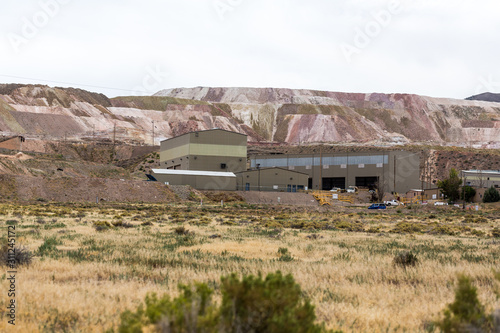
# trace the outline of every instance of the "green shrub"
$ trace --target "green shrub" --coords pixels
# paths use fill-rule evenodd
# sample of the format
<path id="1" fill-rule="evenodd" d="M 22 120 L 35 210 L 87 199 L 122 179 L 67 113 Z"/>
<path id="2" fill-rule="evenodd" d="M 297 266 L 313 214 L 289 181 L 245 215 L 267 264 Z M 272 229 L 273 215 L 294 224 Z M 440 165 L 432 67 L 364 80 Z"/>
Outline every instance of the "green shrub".
<path id="1" fill-rule="evenodd" d="M 470 278 L 463 275 L 458 276 L 458 285 L 455 291 L 455 298 L 454 302 L 448 305 L 444 312 L 444 318 L 441 320 L 436 322 L 435 324 L 441 331 L 446 333 L 451 332 L 487 332 L 491 331 L 491 316 L 487 316 L 483 306 L 478 299 L 477 294 L 477 288 L 472 285 Z"/>
<path id="2" fill-rule="evenodd" d="M 391 231 L 391 232 L 400 233 L 418 233 L 422 232 L 422 225 L 418 223 L 400 222 L 398 222 L 395 227 Z"/>
<path id="3" fill-rule="evenodd" d="M 48 312 L 47 320 L 40 324 L 42 328 L 41 332 L 74 332 L 76 331 L 75 327 L 81 319 L 79 315 L 75 312 L 71 310 L 58 312 L 60 311 L 57 309 L 51 308 Z"/>
<path id="4" fill-rule="evenodd" d="M 3 265 L 8 266 L 12 265 L 16 267 L 23 265 L 27 265 L 31 264 L 33 256 L 32 252 L 25 247 L 21 246 L 15 246 L 12 248 L 6 242 L 0 249 L 0 264 Z M 9 251 L 9 249 L 12 249 L 15 251 Z"/>
<path id="5" fill-rule="evenodd" d="M 260 275 L 256 277 L 252 275 L 244 276 L 241 281 L 234 273 L 228 277 L 222 278 L 222 304 L 220 309 L 222 326 L 226 332 L 323 332 L 324 328 L 314 323 L 315 319 L 314 306 L 310 304 L 309 300 L 303 298 L 301 289 L 290 274 L 285 276 L 278 272 L 269 274 L 264 280 Z"/>
<path id="6" fill-rule="evenodd" d="M 145 299 L 145 307 L 141 304 L 136 312 L 126 311 L 121 314 L 121 324 L 119 328 L 119 333 L 129 333 L 142 332 L 142 326 L 156 325 L 157 332 L 215 332 L 219 319 L 219 315 L 216 308 L 212 305 L 211 296 L 213 292 L 206 284 L 201 283 L 195 285 L 194 289 L 188 286 L 180 285 L 181 295 L 173 299 L 166 295 L 159 299 L 156 294 L 147 295 Z"/>
<path id="7" fill-rule="evenodd" d="M 40 256 L 44 256 L 56 251 L 57 251 L 56 245 L 57 246 L 63 244 L 54 236 L 48 238 L 47 239 L 46 237 L 43 244 L 39 246 L 38 251 L 37 251 Z"/>
<path id="8" fill-rule="evenodd" d="M 399 266 L 400 266 L 406 269 L 407 267 L 411 266 L 413 267 L 417 265 L 419 261 L 416 255 L 414 254 L 410 251 L 405 251 L 403 252 L 398 254 L 394 257 L 393 261 L 394 265 Z"/>
<path id="9" fill-rule="evenodd" d="M 485 203 L 496 202 L 500 201 L 500 193 L 492 186 L 485 191 L 483 198 L 483 202 Z"/>
<path id="10" fill-rule="evenodd" d="M 304 299 L 300 286 L 296 283 L 291 275 L 284 276 L 279 272 L 269 274 L 264 280 L 260 275 L 256 277 L 252 275 L 244 276 L 241 281 L 235 274 L 221 278 L 222 304 L 218 307 L 212 303 L 212 296 L 213 290 L 203 283 L 196 283 L 194 287 L 180 285 L 181 294 L 172 300 L 168 295 L 159 298 L 154 294 L 146 296 L 145 303 L 140 305 L 136 312 L 126 311 L 121 314 L 120 333 L 135 333 L 143 332 L 143 328 L 147 327 L 149 332 L 154 325 L 154 331 L 165 332 L 194 332 L 198 333 L 221 332 L 276 332 L 305 333 L 326 332 L 324 325 L 318 325 L 314 323 L 315 319 L 314 306 Z"/>
<path id="11" fill-rule="evenodd" d="M 353 222 L 342 220 L 340 221 L 336 221 L 334 225 L 336 228 L 345 230 L 349 231 L 360 232 L 364 231 L 364 224 L 358 221 Z"/>
<path id="12" fill-rule="evenodd" d="M 289 248 L 286 248 L 280 247 L 278 250 L 279 259 L 277 260 L 287 262 L 293 261 L 293 258 L 290 253 L 288 249 Z"/>
<path id="13" fill-rule="evenodd" d="M 472 187 L 467 185 L 463 187 L 461 195 L 461 199 L 466 201 L 467 202 L 472 202 L 472 200 L 475 196 L 476 194 L 476 190 Z"/>
<path id="14" fill-rule="evenodd" d="M 106 221 L 95 221 L 93 224 L 94 227 L 96 231 L 104 231 L 109 229 L 113 226 L 112 225 L 110 222 Z"/>
<path id="15" fill-rule="evenodd" d="M 175 234 L 180 235 L 187 235 L 189 234 L 189 230 L 187 229 L 183 226 L 179 226 L 174 229 Z"/>

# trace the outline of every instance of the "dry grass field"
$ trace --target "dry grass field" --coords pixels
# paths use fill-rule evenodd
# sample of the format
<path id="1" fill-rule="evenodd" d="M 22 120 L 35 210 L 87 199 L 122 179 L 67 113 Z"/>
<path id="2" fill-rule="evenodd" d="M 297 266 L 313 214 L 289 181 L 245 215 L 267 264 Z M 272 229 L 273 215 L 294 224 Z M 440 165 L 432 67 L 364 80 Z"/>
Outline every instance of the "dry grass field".
<path id="1" fill-rule="evenodd" d="M 7 226 L 15 226 L 16 244 L 25 246 L 35 254 L 31 265 L 18 267 L 16 278 L 17 317 L 15 327 L 8 325 L 7 308 L 9 283 L 6 279 L 8 268 L 2 267 L 0 307 L 0 331 L 39 332 L 101 332 L 119 327 L 121 313 L 127 309 L 135 310 L 147 293 L 178 295 L 177 284 L 197 281 L 209 283 L 219 296 L 220 277 L 235 272 L 239 274 L 265 274 L 279 270 L 293 275 L 305 294 L 314 304 L 318 320 L 326 323 L 327 327 L 348 332 L 424 332 L 429 322 L 438 319 L 446 305 L 453 301 L 457 275 L 462 273 L 470 276 L 488 313 L 499 307 L 494 291 L 497 285 L 493 270 L 500 268 L 500 210 L 498 206 L 485 206 L 478 212 L 467 212 L 451 207 L 427 207 L 397 208 L 372 212 L 363 207 L 332 208 L 262 207 L 236 203 L 221 207 L 217 206 L 130 204 L 75 205 L 39 203 L 28 205 L 0 204 L 1 244 L 7 243 Z M 411 251 L 418 259 L 418 265 L 405 268 L 394 264 L 394 257 L 405 251 Z"/>

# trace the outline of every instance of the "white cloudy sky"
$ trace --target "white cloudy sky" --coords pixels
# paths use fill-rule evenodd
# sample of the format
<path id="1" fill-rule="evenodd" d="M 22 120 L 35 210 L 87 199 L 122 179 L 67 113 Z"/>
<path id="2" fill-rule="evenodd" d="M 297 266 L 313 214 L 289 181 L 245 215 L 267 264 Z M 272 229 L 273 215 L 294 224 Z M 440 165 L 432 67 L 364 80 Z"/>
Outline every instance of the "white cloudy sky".
<path id="1" fill-rule="evenodd" d="M 500 90 L 500 68 L 496 64 L 500 55 L 500 5 L 494 0 L 350 0 L 107 0 L 2 0 L 0 15 L 0 82 L 43 83 L 53 86 L 75 86 L 113 96 L 152 93 L 165 88 L 207 86 L 280 87 L 352 92 L 412 93 L 438 97 L 464 98 L 479 92 Z"/>

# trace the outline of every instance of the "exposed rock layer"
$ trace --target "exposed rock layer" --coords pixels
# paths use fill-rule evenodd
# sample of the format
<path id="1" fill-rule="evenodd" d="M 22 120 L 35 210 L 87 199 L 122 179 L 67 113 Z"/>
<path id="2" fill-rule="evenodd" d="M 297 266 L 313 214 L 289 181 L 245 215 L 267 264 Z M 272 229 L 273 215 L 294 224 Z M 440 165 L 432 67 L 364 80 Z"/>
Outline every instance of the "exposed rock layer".
<path id="1" fill-rule="evenodd" d="M 436 98 L 404 94 L 361 94 L 303 90 L 263 88 L 183 88 L 164 90 L 151 97 L 121 97 L 110 99 L 103 95 L 72 88 L 52 88 L 40 85 L 12 85 L 0 85 L 0 130 L 4 136 L 19 135 L 44 139 L 102 140 L 152 144 L 153 136 L 157 145 L 161 140 L 195 130 L 219 128 L 248 134 L 250 141 L 272 141 L 292 144 L 324 142 L 369 144 L 427 142 L 442 144 L 498 148 L 500 144 L 500 103 Z"/>

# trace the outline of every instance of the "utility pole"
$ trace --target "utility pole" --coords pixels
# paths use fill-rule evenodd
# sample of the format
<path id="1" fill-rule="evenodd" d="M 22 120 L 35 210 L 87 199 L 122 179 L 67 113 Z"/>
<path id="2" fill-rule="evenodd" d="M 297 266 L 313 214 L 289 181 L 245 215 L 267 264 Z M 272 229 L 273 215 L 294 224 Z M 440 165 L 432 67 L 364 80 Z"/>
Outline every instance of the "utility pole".
<path id="1" fill-rule="evenodd" d="M 322 173 L 323 166 L 322 157 L 322 146 L 320 146 L 320 157 L 319 174 L 319 179 L 320 185 L 319 183 L 320 190 L 323 190 Z"/>
<path id="2" fill-rule="evenodd" d="M 347 190 L 349 186 L 349 151 L 347 151 L 346 174 L 346 180 L 345 189 Z"/>
<path id="3" fill-rule="evenodd" d="M 397 158 L 396 160 L 396 155 L 394 155 L 394 163 L 393 163 L 394 165 L 393 186 L 394 189 L 393 189 L 396 194 L 396 164 Z"/>
<path id="4" fill-rule="evenodd" d="M 385 191 L 385 152 L 382 156 L 382 185 L 384 188 Z"/>
<path id="5" fill-rule="evenodd" d="M 113 151 L 112 149 L 113 153 L 113 158 L 115 158 L 116 154 L 116 149 L 115 145 L 116 141 L 116 123 L 115 121 L 113 128 Z"/>
<path id="6" fill-rule="evenodd" d="M 462 191 L 463 207 L 464 211 L 465 209 L 465 202 L 466 204 L 465 195 L 465 183 L 466 179 L 465 177 L 465 173 L 462 173 L 463 179 L 462 187 Z"/>
<path id="7" fill-rule="evenodd" d="M 152 120 L 152 146 L 154 147 L 155 144 L 154 139 L 154 120 Z"/>
<path id="8" fill-rule="evenodd" d="M 425 152 L 426 151 L 422 150 L 422 157 L 424 161 L 424 165 L 420 164 L 420 168 L 421 168 L 420 172 L 421 184 L 421 199 L 423 203 L 424 197 L 424 182 L 425 164 L 425 159 L 426 157 Z"/>
<path id="9" fill-rule="evenodd" d="M 261 191 L 260 184 L 260 164 L 257 164 L 258 174 L 258 189 L 259 193 Z"/>

